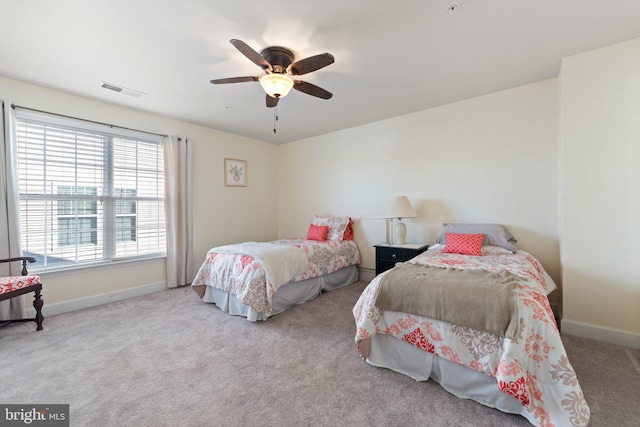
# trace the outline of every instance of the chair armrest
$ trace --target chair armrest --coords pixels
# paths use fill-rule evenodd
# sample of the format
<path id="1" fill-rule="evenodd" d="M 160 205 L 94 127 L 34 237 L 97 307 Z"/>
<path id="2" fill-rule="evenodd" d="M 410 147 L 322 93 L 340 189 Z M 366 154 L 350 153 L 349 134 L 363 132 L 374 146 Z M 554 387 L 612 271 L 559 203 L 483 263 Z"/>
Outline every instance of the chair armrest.
<path id="1" fill-rule="evenodd" d="M 13 257 L 15 258 L 4 259 L 0 259 L 0 263 L 12 262 L 21 261 L 22 265 L 22 275 L 24 276 L 28 275 L 27 267 L 26 266 L 27 262 L 32 263 L 36 262 L 36 259 L 33 257 Z"/>

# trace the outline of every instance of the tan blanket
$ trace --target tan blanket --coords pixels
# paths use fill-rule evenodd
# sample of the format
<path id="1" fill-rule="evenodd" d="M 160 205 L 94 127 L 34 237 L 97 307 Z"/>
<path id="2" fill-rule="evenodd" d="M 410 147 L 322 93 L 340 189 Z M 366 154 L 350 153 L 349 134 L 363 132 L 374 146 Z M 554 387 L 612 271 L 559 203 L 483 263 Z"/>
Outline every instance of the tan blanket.
<path id="1" fill-rule="evenodd" d="M 518 277 L 507 271 L 499 273 L 477 270 L 456 270 L 405 263 L 398 265 L 381 277 L 380 289 L 375 303 L 376 307 L 386 310 L 408 313 L 445 321 L 452 324 L 469 327 L 504 337 L 515 338 L 518 334 L 517 295 L 515 291 Z"/>

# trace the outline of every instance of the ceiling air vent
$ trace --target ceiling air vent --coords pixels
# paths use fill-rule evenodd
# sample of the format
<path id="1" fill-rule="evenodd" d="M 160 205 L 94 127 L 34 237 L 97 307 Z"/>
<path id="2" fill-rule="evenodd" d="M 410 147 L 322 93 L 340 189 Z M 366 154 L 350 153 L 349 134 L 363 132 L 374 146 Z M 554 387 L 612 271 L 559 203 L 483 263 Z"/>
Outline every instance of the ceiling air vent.
<path id="1" fill-rule="evenodd" d="M 101 83 L 101 87 L 110 90 L 128 95 L 139 98 L 147 94 L 145 94 L 145 93 L 110 83 L 102 81 Z"/>

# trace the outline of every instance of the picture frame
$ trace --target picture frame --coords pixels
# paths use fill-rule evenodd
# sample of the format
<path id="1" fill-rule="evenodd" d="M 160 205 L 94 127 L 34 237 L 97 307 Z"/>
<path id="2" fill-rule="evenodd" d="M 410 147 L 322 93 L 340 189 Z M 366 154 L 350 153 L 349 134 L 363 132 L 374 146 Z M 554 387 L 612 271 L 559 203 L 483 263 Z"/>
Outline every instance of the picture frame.
<path id="1" fill-rule="evenodd" d="M 244 160 L 225 158 L 224 160 L 225 186 L 240 187 L 247 187 L 247 162 Z"/>

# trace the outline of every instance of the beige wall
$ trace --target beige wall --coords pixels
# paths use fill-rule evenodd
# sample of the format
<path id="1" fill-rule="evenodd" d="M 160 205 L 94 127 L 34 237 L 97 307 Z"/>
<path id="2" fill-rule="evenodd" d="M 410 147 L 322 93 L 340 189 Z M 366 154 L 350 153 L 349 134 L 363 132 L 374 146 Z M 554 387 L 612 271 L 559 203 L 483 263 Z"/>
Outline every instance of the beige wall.
<path id="1" fill-rule="evenodd" d="M 195 256 L 193 268 L 197 271 L 208 249 L 214 246 L 248 239 L 269 240 L 277 237 L 277 150 L 275 145 L 195 125 L 60 92 L 0 77 L 0 98 L 7 103 L 156 133 L 176 135 L 189 138 L 193 145 L 194 252 Z M 163 289 L 166 279 L 164 259 L 158 260 L 59 273 L 44 274 L 45 315 L 147 292 L 156 289 Z M 223 158 L 247 159 L 249 186 L 241 188 L 224 186 Z"/>
<path id="2" fill-rule="evenodd" d="M 370 218 L 383 216 L 392 196 L 408 195 L 420 218 L 406 220 L 408 242 L 433 242 L 443 222 L 495 222 L 505 224 L 519 240 L 518 247 L 537 256 L 554 279 L 559 279 L 557 212 L 557 79 L 529 85 L 285 145 L 280 150 L 279 219 L 280 237 L 304 235 L 313 214 L 349 215 L 355 218 L 355 237 L 363 255 L 362 267 L 371 270 L 375 268 L 373 244 L 386 241 L 384 221 Z"/>
<path id="3" fill-rule="evenodd" d="M 561 253 L 564 288 L 564 313 L 563 328 L 568 332 L 598 338 L 594 334 L 610 335 L 620 332 L 626 337 L 621 343 L 640 348 L 640 225 L 640 97 L 640 38 L 627 42 L 564 59 L 560 82 L 562 111 L 560 144 L 561 196 Z"/>
<path id="4" fill-rule="evenodd" d="M 640 89 L 640 39 L 565 59 L 561 77 L 338 132 L 278 146 L 166 118 L 0 78 L 0 99 L 24 106 L 148 131 L 188 137 L 193 143 L 195 270 L 211 246 L 247 240 L 265 240 L 304 235 L 313 214 L 349 215 L 355 218 L 355 237 L 362 252 L 364 278 L 374 270 L 373 244 L 385 241 L 385 224 L 381 219 L 392 196 L 408 195 L 420 217 L 406 220 L 409 242 L 432 242 L 444 221 L 469 222 L 496 222 L 506 224 L 519 239 L 519 247 L 537 256 L 562 290 L 551 298 L 564 305 L 563 331 L 640 348 L 640 263 L 635 245 L 640 239 L 638 186 L 640 171 L 636 166 L 640 153 L 639 97 Z M 53 273 L 45 277 L 47 308 L 61 311 L 162 288 L 165 278 L 163 260 L 138 264 L 127 264 L 76 273 Z M 248 188 L 223 187 L 223 158 L 248 160 Z"/>

